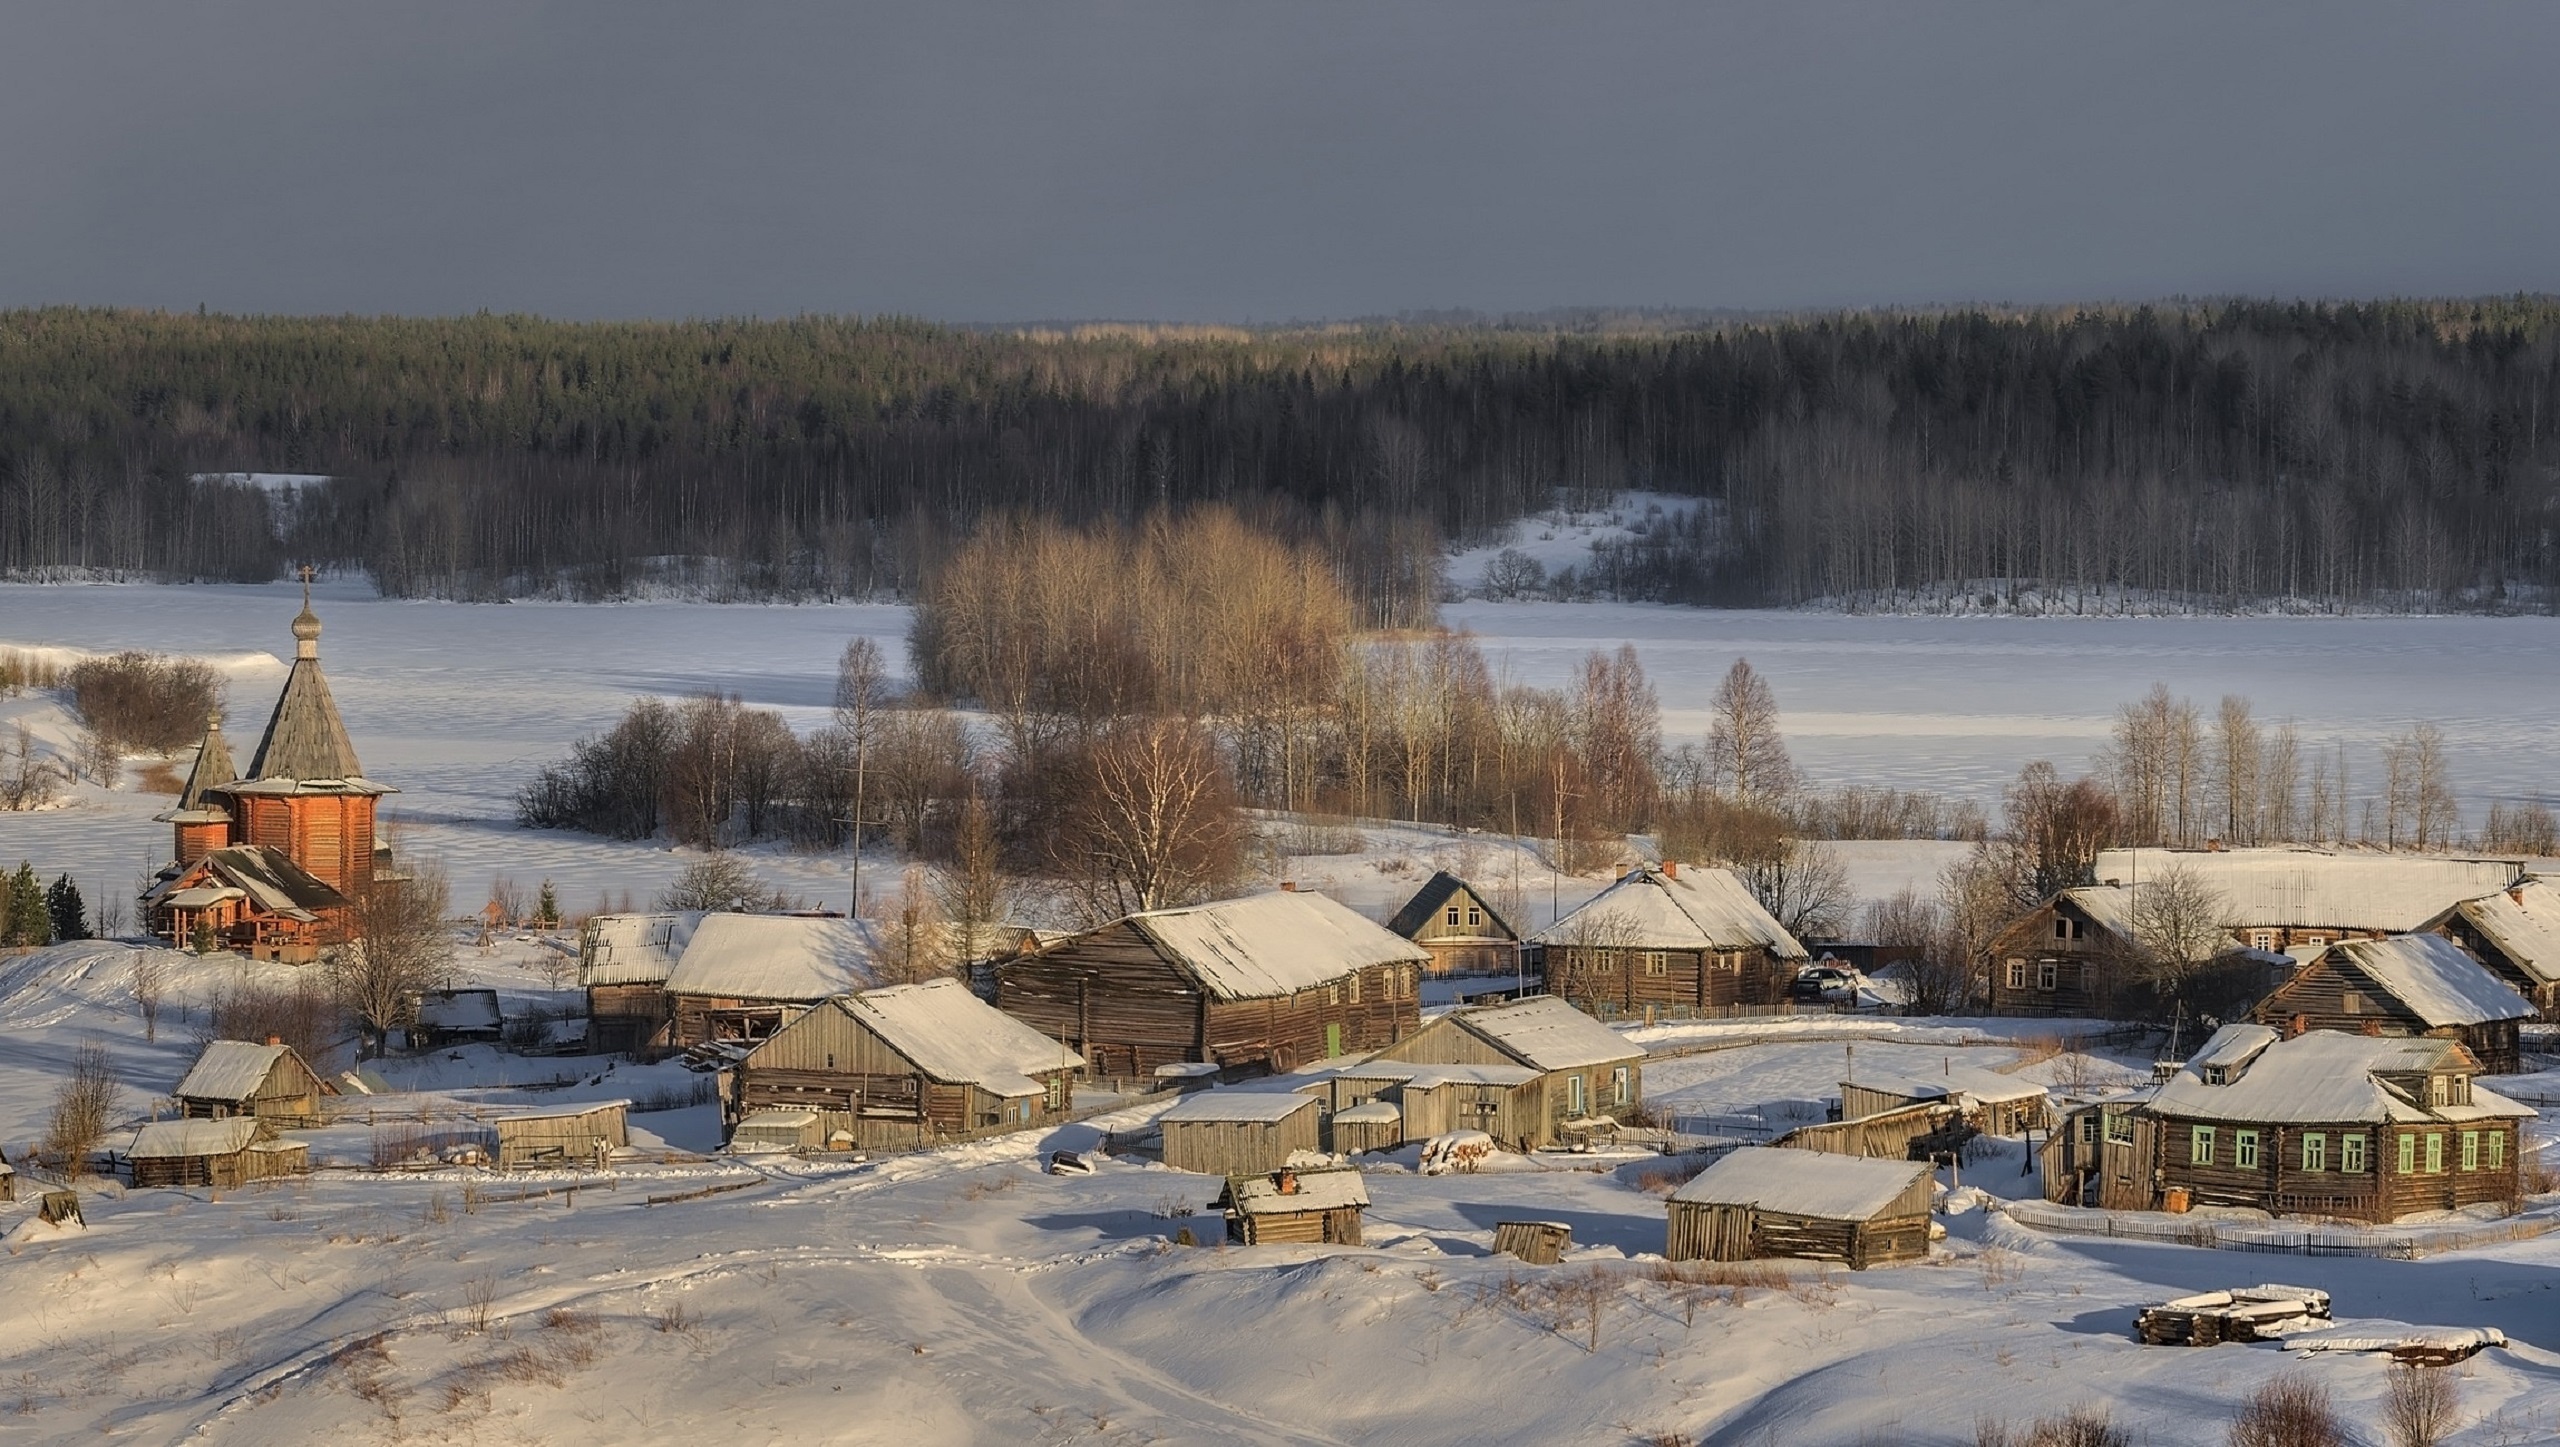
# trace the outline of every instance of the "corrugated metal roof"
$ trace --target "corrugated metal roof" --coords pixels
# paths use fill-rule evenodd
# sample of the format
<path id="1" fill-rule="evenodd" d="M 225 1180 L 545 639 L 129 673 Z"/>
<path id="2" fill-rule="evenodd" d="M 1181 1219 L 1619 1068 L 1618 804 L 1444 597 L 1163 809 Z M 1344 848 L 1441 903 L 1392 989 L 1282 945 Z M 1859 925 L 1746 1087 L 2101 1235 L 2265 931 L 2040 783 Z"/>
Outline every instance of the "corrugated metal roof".
<path id="1" fill-rule="evenodd" d="M 1537 996 L 1506 1004 L 1465 1008 L 1450 1013 L 1452 1023 L 1524 1064 L 1542 1071 L 1570 1070 L 1642 1057 L 1644 1050 L 1559 997 Z"/>
<path id="2" fill-rule="evenodd" d="M 2519 992 L 2452 941 L 2433 933 L 2374 940 L 2347 941 L 2331 946 L 2331 953 L 2401 1003 L 2432 1028 L 2462 1026 L 2534 1016 L 2535 1008 Z"/>
<path id="3" fill-rule="evenodd" d="M 1640 949 L 1744 950 L 1764 947 L 1783 960 L 1807 958 L 1808 953 L 1731 870 L 1689 867 L 1672 874 L 1649 867 L 1636 869 L 1532 938 L 1541 944 L 1594 945 Z"/>
<path id="4" fill-rule="evenodd" d="M 758 1000 L 812 1002 L 865 989 L 878 983 L 878 950 L 866 921 L 835 918 L 721 913 L 703 916 L 665 983 L 670 993 Z"/>
<path id="5" fill-rule="evenodd" d="M 2418 930 L 2463 902 L 2507 887 L 2522 877 L 2521 861 L 2285 848 L 2182 850 L 2121 848 L 2100 851 L 2095 861 L 2094 878 L 2131 887 L 2156 878 L 2173 866 L 2220 893 L 2229 903 L 2228 927 L 2344 928 L 2399 933 Z"/>
<path id="6" fill-rule="evenodd" d="M 280 1058 L 287 1054 L 287 1047 L 232 1040 L 210 1041 L 172 1094 L 178 1097 L 222 1101 L 240 1101 L 250 1099 Z"/>
<path id="7" fill-rule="evenodd" d="M 2533 980 L 2546 984 L 2560 983 L 2560 889 L 2537 877 L 2509 891 L 2502 891 L 2460 904 L 2460 916 Z"/>
<path id="8" fill-rule="evenodd" d="M 700 912 L 669 912 L 665 913 L 606 915 L 591 919 L 581 938 L 581 986 L 644 984 L 663 984 L 670 976 L 703 916 Z"/>
<path id="9" fill-rule="evenodd" d="M 1275 891 L 1250 897 L 1132 915 L 1127 921 L 1211 993 L 1231 1000 L 1284 996 L 1338 981 L 1361 968 L 1390 963 L 1427 963 L 1429 952 L 1331 899 L 1313 892 Z"/>
<path id="10" fill-rule="evenodd" d="M 1671 1200 L 1694 1204 L 1747 1205 L 1775 1212 L 1832 1219 L 1863 1220 L 1886 1208 L 1931 1170 L 1926 1163 L 1895 1162 L 1792 1149 L 1744 1147 L 1731 1152 L 1673 1193 Z"/>
<path id="11" fill-rule="evenodd" d="M 1037 1095 L 1045 1089 L 1033 1076 L 1042 1072 L 1083 1068 L 1083 1057 L 978 998 L 957 980 L 946 979 L 877 989 L 834 1001 L 939 1083 L 973 1083 L 1001 1097 Z"/>
<path id="12" fill-rule="evenodd" d="M 2370 1037 L 2323 1030 L 2267 1045 L 2230 1084 L 2207 1085 L 2193 1060 L 2157 1088 L 2151 1100 L 2152 1111 L 2165 1116 L 2212 1121 L 2292 1124 L 2422 1122 L 2439 1118 L 2426 1108 L 2382 1084 L 2377 1074 L 2422 1074 L 2437 1070 L 2461 1048 L 2453 1041 L 2424 1037 Z M 2475 1090 L 2475 1118 L 2485 1093 Z"/>
<path id="13" fill-rule="evenodd" d="M 154 1122 L 141 1127 L 128 1154 L 135 1159 L 151 1159 L 229 1155 L 244 1150 L 257 1140 L 262 1126 L 255 1117 L 241 1116 L 218 1120 L 192 1119 Z"/>

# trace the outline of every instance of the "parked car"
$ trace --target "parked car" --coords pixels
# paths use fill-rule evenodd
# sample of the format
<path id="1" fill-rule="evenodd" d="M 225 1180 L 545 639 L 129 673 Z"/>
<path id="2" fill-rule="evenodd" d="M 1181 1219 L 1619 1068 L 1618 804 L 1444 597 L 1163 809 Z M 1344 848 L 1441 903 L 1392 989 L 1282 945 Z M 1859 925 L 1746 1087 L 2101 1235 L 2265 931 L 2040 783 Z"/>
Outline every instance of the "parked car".
<path id="1" fill-rule="evenodd" d="M 1832 1001 L 1853 999 L 1861 979 L 1854 969 L 1833 964 L 1814 964 L 1800 970 L 1791 988 L 1791 997 L 1805 1001 Z"/>

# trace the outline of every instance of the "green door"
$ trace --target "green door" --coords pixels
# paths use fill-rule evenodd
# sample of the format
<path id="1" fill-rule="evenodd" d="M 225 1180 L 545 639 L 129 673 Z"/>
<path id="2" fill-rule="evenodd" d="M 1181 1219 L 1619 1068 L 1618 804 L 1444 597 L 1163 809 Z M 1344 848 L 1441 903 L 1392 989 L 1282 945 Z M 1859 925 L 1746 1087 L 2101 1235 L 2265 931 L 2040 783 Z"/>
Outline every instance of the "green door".
<path id="1" fill-rule="evenodd" d="M 1326 1054 L 1328 1058 L 1336 1057 L 1342 1054 L 1341 1036 L 1343 1027 L 1338 1023 L 1333 1023 L 1326 1026 Z"/>

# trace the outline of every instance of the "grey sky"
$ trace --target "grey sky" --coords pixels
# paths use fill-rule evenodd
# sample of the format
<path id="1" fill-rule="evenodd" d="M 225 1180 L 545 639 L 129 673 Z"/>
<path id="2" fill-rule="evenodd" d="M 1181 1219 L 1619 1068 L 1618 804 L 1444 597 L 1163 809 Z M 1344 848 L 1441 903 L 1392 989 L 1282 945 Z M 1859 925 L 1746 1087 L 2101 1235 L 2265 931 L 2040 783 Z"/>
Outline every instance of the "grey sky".
<path id="1" fill-rule="evenodd" d="M 1764 308 L 1906 301 L 2560 290 L 2560 6 L 1679 5 L 1197 4 L 844 5 L 63 3 L 0 7 L 0 306 L 69 301 L 246 310 L 444 313 L 485 308 L 595 317 L 862 310 L 970 321 L 1102 317 L 1270 321 L 1460 307 L 1498 311 L 1576 305 Z"/>

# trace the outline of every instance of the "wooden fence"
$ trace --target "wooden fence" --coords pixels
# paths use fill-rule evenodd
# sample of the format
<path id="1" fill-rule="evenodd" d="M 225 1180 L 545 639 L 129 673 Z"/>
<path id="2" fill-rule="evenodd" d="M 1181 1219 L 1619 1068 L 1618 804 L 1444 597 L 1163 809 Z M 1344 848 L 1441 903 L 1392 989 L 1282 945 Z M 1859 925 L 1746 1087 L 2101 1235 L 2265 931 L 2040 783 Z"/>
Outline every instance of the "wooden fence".
<path id="1" fill-rule="evenodd" d="M 2542 1215 L 2469 1226 L 2370 1227 L 2278 1221 L 2237 1220 L 2091 1210 L 2022 1200 L 1988 1203 L 1990 1208 L 2023 1226 L 2050 1233 L 2154 1241 L 2232 1251 L 2292 1255 L 2414 1260 L 2429 1254 L 2532 1239 L 2560 1230 L 2560 1215 Z"/>

